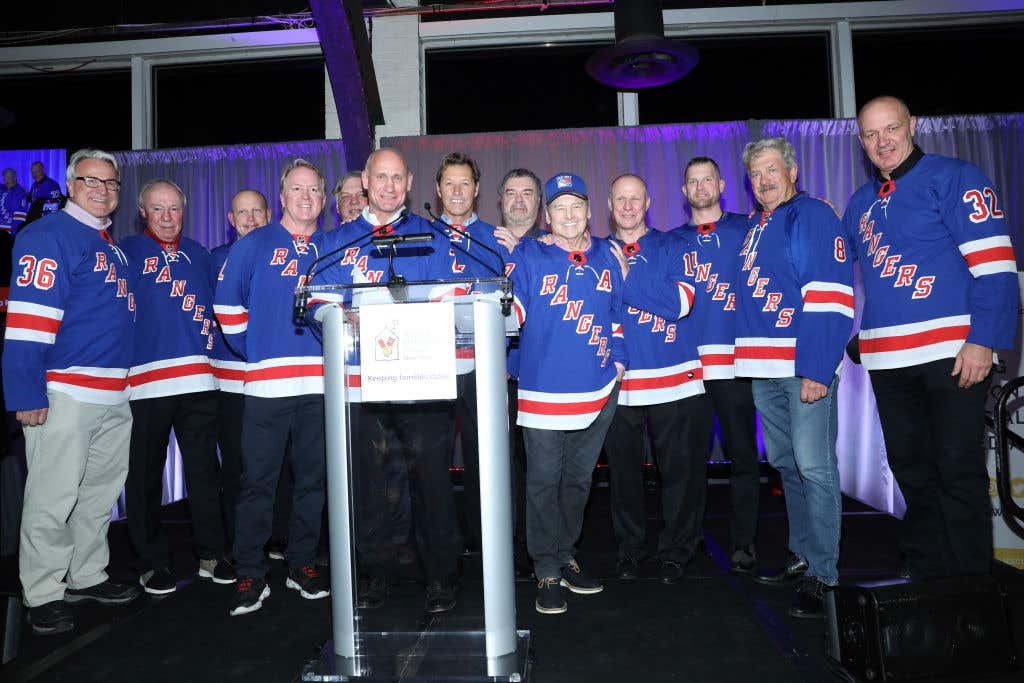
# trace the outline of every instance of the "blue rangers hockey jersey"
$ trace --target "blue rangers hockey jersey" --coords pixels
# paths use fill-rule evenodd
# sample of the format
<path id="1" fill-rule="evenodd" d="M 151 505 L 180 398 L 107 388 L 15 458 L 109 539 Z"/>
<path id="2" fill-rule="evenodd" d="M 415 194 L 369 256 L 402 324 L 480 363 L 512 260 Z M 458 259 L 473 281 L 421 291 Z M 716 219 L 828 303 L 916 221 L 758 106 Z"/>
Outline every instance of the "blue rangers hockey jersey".
<path id="1" fill-rule="evenodd" d="M 375 236 L 398 235 L 423 233 L 434 235 L 434 240 L 428 243 L 398 244 L 394 246 L 393 268 L 396 274 L 404 276 L 408 281 L 449 278 L 451 259 L 446 248 L 434 248 L 442 244 L 443 236 L 423 218 L 411 213 L 395 213 L 387 223 L 380 224 L 367 207 L 360 216 L 324 236 L 321 253 L 327 255 L 341 248 L 339 253 L 318 264 L 310 281 L 312 285 L 375 283 L 387 283 L 390 275 L 388 255 L 393 248 L 373 245 L 370 240 Z M 348 395 L 349 402 L 359 402 L 361 398 L 361 382 L 359 355 L 354 352 L 346 364 Z M 312 319 L 317 308 L 324 303 L 349 303 L 348 295 L 319 292 L 310 299 L 308 319 Z"/>
<path id="2" fill-rule="evenodd" d="M 518 424 L 524 427 L 555 430 L 584 429 L 592 423 L 607 402 L 615 386 L 617 371 L 614 361 L 629 367 L 622 332 L 621 271 L 606 239 L 592 238 L 588 250 L 568 252 L 557 246 L 530 240 L 521 241 L 511 255 L 509 266 L 514 288 L 514 308 L 521 326 L 518 404 Z"/>
<path id="3" fill-rule="evenodd" d="M 123 252 L 103 237 L 108 233 L 99 229 L 100 222 L 70 201 L 67 208 L 34 222 L 20 234 L 15 242 L 3 361 L 4 393 L 8 410 L 31 410 L 48 407 L 47 390 L 62 392 L 81 402 L 114 405 L 128 400 L 128 373 L 133 353 L 134 299 L 129 286 L 127 260 Z"/>
<path id="4" fill-rule="evenodd" d="M 47 176 L 41 180 L 33 182 L 28 192 L 28 203 L 31 204 L 39 199 L 59 199 L 62 195 L 61 188 L 55 180 Z"/>
<path id="5" fill-rule="evenodd" d="M 129 259 L 132 289 L 136 299 L 135 351 L 129 377 L 132 400 L 138 400 L 213 390 L 217 388 L 210 361 L 217 332 L 214 326 L 214 278 L 209 251 L 194 240 L 181 236 L 174 243 L 164 243 L 148 231 L 127 238 L 120 244 Z"/>
<path id="6" fill-rule="evenodd" d="M 717 222 L 699 225 L 688 224 L 674 230 L 689 246 L 684 255 L 685 274 L 696 281 L 697 299 L 691 318 L 698 337 L 698 350 L 705 380 L 732 379 L 735 375 L 736 299 L 738 290 L 739 252 L 749 226 L 746 216 L 725 212 Z"/>
<path id="7" fill-rule="evenodd" d="M 219 390 L 227 392 L 240 394 L 244 393 L 245 364 L 244 355 L 244 349 L 235 350 L 226 339 L 219 323 L 214 315 L 214 323 L 216 330 L 213 349 L 209 356 L 214 375 Z M 216 277 L 220 272 L 233 243 L 226 243 L 215 248 L 210 252 L 213 272 L 215 279 L 214 291 L 216 291 Z"/>
<path id="8" fill-rule="evenodd" d="M 16 184 L 13 188 L 0 187 L 0 230 L 4 230 L 12 234 L 16 234 L 18 230 L 25 221 L 29 206 L 28 195 L 20 185 Z"/>
<path id="9" fill-rule="evenodd" d="M 839 219 L 831 205 L 801 192 L 772 211 L 754 211 L 739 254 L 742 260 L 738 281 L 735 363 L 737 376 L 766 378 L 800 376 L 829 385 L 839 368 L 844 350 L 851 333 L 854 308 L 852 281 L 852 264 Z"/>
<path id="10" fill-rule="evenodd" d="M 851 199 L 844 216 L 844 226 L 859 259 L 864 280 L 865 300 L 859 340 L 862 363 L 868 370 L 904 367 L 956 356 L 965 341 L 992 348 L 1012 349 L 1016 332 L 1018 287 L 1017 268 L 1006 219 L 993 184 L 977 166 L 954 158 L 924 154 L 917 147 L 908 159 L 891 173 L 890 181 L 877 177 L 859 189 Z"/>
<path id="11" fill-rule="evenodd" d="M 215 297 L 215 313 L 228 343 L 246 356 L 244 394 L 253 396 L 271 398 L 323 393 L 323 369 L 321 344 L 306 324 L 295 324 L 293 306 L 295 289 L 305 277 L 308 268 L 321 252 L 323 233 L 318 230 L 307 238 L 293 235 L 278 221 L 253 231 L 234 243 L 219 273 Z"/>
<path id="12" fill-rule="evenodd" d="M 649 229 L 638 241 L 621 245 L 631 267 L 624 284 L 622 299 L 626 306 L 622 317 L 626 352 L 630 363 L 621 385 L 618 400 L 619 405 L 639 406 L 665 403 L 704 393 L 702 370 L 698 357 L 696 329 L 688 318 L 694 298 L 692 279 L 680 275 L 685 243 L 676 235 Z M 653 297 L 644 295 L 644 290 L 654 293 Z M 668 311 L 663 308 L 667 299 Z"/>

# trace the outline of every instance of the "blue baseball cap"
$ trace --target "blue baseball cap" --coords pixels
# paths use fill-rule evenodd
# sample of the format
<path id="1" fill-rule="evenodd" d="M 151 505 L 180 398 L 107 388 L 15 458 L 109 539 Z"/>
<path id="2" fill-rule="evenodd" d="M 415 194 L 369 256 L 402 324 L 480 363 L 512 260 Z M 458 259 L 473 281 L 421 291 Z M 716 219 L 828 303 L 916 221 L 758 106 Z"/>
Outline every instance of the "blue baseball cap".
<path id="1" fill-rule="evenodd" d="M 570 194 L 589 201 L 586 185 L 582 178 L 576 175 L 569 173 L 559 173 L 548 180 L 545 185 L 545 192 L 548 206 L 558 197 L 564 194 Z"/>

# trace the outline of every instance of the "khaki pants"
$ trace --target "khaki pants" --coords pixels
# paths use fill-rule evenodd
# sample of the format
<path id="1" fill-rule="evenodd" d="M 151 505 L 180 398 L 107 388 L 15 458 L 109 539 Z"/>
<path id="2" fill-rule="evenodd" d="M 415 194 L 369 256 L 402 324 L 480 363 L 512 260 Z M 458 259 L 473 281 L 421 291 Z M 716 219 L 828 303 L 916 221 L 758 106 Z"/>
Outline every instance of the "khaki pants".
<path id="1" fill-rule="evenodd" d="M 44 425 L 24 427 L 28 472 L 21 526 L 19 568 L 25 604 L 32 607 L 63 598 L 65 588 L 84 589 L 107 580 L 106 568 L 109 558 L 107 534 L 112 508 L 123 487 L 127 473 L 132 418 L 129 403 L 109 406 L 79 402 L 60 392 L 48 391 L 49 411 Z"/>

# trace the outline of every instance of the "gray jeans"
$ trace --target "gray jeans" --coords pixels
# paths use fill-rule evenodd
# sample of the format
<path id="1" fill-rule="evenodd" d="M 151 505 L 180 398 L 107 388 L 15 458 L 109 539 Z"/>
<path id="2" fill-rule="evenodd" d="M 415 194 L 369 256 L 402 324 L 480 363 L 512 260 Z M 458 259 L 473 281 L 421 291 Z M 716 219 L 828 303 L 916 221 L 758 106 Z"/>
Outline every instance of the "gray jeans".
<path id="1" fill-rule="evenodd" d="M 589 497 L 593 471 L 617 405 L 618 384 L 594 422 L 584 429 L 567 431 L 523 428 L 527 462 L 526 487 L 526 516 L 527 548 L 533 562 L 537 578 L 560 577 L 560 571 L 576 554 L 575 543 L 581 533 L 584 509 Z"/>

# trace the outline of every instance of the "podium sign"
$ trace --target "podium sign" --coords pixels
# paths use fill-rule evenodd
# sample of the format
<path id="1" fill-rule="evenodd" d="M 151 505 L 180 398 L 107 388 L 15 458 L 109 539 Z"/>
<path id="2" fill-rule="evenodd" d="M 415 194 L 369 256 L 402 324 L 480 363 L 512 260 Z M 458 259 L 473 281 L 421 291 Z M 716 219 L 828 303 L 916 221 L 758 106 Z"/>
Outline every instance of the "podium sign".
<path id="1" fill-rule="evenodd" d="M 455 347 L 455 323 L 454 302 L 367 305 L 360 308 L 360 348 L 366 350 L 361 359 L 361 382 L 362 402 L 414 400 L 448 400 L 456 398 Z"/>

